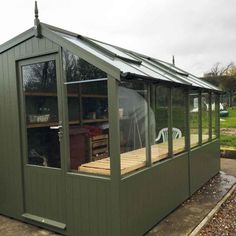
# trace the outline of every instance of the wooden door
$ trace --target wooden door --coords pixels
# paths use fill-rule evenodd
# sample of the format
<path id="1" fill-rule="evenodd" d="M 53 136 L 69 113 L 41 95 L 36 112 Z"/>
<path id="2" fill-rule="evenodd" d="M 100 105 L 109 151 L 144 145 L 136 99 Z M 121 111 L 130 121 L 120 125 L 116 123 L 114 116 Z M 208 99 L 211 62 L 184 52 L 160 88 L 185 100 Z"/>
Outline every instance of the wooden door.
<path id="1" fill-rule="evenodd" d="M 21 116 L 22 138 L 22 157 L 24 176 L 24 212 L 23 217 L 41 224 L 50 226 L 56 229 L 64 230 L 66 226 L 65 221 L 65 210 L 64 206 L 65 200 L 65 168 L 62 152 L 63 135 L 61 101 L 61 87 L 58 58 L 56 54 L 28 60 L 23 60 L 18 63 L 19 75 L 19 92 Z"/>

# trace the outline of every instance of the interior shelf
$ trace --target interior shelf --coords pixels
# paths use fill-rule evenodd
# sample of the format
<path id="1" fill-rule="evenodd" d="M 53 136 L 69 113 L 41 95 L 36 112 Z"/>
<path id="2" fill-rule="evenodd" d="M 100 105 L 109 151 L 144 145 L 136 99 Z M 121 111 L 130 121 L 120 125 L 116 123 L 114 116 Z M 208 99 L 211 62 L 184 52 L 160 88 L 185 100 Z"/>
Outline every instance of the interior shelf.
<path id="1" fill-rule="evenodd" d="M 49 123 L 35 123 L 29 124 L 28 123 L 27 128 L 37 128 L 44 127 L 55 126 L 59 124 L 56 122 L 51 122 Z M 108 119 L 84 119 L 83 122 L 84 124 L 93 123 L 108 122 Z M 77 124 L 81 123 L 77 120 L 73 121 L 69 121 L 69 124 Z"/>
<path id="2" fill-rule="evenodd" d="M 84 98 L 107 98 L 107 95 L 92 94 L 82 94 L 81 97 Z"/>
<path id="3" fill-rule="evenodd" d="M 106 122 L 109 120 L 107 119 L 85 119 L 84 118 L 83 123 L 93 123 Z"/>
<path id="4" fill-rule="evenodd" d="M 46 97 L 57 97 L 57 93 L 55 93 L 47 92 L 49 93 L 45 92 L 27 92 L 26 91 L 25 96 L 30 96 L 41 97 L 39 96 Z M 76 93 L 72 93 L 68 94 L 68 97 L 78 97 L 78 94 Z"/>
<path id="5" fill-rule="evenodd" d="M 58 122 L 52 122 L 48 123 L 44 122 L 46 123 L 35 123 L 29 124 L 28 123 L 27 128 L 34 128 L 45 127 L 54 126 L 58 125 Z"/>
<path id="6" fill-rule="evenodd" d="M 37 96 L 50 97 L 56 97 L 57 95 L 57 93 L 45 92 L 27 92 L 26 91 L 25 96 L 34 96 L 39 97 Z M 107 95 L 91 94 L 81 94 L 81 97 L 84 98 L 107 98 Z M 69 97 L 79 97 L 78 93 L 70 93 L 66 95 Z"/>
<path id="7" fill-rule="evenodd" d="M 28 123 L 27 128 L 39 128 L 44 127 L 57 126 L 58 124 L 58 122 L 52 122 L 48 123 L 44 122 L 46 123 L 35 123 L 29 124 Z M 81 123 L 77 120 L 73 121 L 69 121 L 69 124 L 77 124 Z"/>
<path id="8" fill-rule="evenodd" d="M 69 121 L 70 126 L 71 125 L 81 124 L 79 123 L 86 124 L 99 123 L 108 122 L 108 118 L 98 118 L 92 119 L 88 117 L 84 119 L 82 118 L 82 114 L 86 114 L 93 113 L 98 109 L 95 104 L 89 111 L 89 109 L 85 110 L 84 111 L 83 106 L 87 107 L 94 101 L 89 98 L 101 101 L 104 103 L 104 99 L 107 99 L 107 95 L 103 94 L 94 94 L 90 93 L 86 94 L 85 93 L 81 94 L 70 91 L 72 92 L 68 93 L 68 96 L 79 100 L 77 101 L 73 99 L 67 104 L 72 108 L 76 106 L 77 107 L 81 107 L 81 117 L 77 114 L 72 114 L 72 116 L 75 120 L 74 120 Z M 43 100 L 46 105 L 44 106 L 50 109 L 48 112 L 49 114 L 51 110 L 53 114 L 56 113 L 52 108 L 54 103 L 52 104 L 53 101 L 49 98 L 57 98 L 57 93 L 53 91 L 51 92 L 31 91 L 27 91 L 29 92 L 25 92 L 25 96 L 29 98 L 28 100 L 29 104 L 30 107 L 35 106 L 32 104 L 36 104 L 39 108 L 40 101 L 42 100 L 34 100 L 41 97 L 43 97 L 47 100 Z M 52 122 L 48 121 L 50 122 L 27 123 L 27 128 L 34 128 L 47 127 L 54 126 L 58 125 L 58 122 Z M 36 113 L 37 115 L 37 111 L 31 111 L 32 114 Z M 31 100 L 30 97 L 34 97 L 36 99 Z M 49 100 L 46 99 L 47 98 L 48 96 Z M 78 119 L 77 121 L 76 118 Z"/>
<path id="9" fill-rule="evenodd" d="M 81 122 L 79 120 L 75 120 L 73 121 L 69 121 L 69 124 L 79 124 Z"/>

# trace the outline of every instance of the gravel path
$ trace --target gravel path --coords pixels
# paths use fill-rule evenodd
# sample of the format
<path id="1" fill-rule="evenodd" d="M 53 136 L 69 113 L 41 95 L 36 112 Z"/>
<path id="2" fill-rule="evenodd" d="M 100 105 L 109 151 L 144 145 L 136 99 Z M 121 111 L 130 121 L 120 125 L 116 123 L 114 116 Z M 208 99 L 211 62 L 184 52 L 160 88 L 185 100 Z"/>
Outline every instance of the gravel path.
<path id="1" fill-rule="evenodd" d="M 202 229 L 198 235 L 201 236 L 235 236 L 236 234 L 236 190 L 235 190 L 225 203 L 223 203 L 220 209 L 213 217 L 206 226 Z"/>
<path id="2" fill-rule="evenodd" d="M 220 131 L 221 134 L 230 135 L 235 135 L 236 133 L 236 128 L 221 128 Z"/>

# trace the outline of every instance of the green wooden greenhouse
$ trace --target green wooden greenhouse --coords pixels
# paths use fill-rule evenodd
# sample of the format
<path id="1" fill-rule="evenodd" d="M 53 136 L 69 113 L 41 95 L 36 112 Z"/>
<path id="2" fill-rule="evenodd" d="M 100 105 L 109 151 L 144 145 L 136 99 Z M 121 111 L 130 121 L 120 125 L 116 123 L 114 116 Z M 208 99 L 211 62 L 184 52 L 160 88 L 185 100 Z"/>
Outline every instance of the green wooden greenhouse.
<path id="1" fill-rule="evenodd" d="M 219 147 L 219 89 L 172 64 L 138 53 L 115 46 L 40 22 L 36 11 L 35 26 L 0 46 L 0 214 L 4 215 L 66 235 L 80 236 L 135 236 L 144 234 L 197 190 L 212 177 L 218 173 L 220 168 Z"/>

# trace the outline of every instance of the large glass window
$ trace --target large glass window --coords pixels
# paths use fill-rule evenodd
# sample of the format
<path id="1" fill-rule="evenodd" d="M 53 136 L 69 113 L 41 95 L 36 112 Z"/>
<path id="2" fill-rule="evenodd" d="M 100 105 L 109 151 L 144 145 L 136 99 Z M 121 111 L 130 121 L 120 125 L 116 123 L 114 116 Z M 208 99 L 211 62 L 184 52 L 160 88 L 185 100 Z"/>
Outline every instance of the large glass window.
<path id="1" fill-rule="evenodd" d="M 209 93 L 205 92 L 203 93 L 202 94 L 201 100 L 202 110 L 202 142 L 207 142 L 209 139 L 209 127 L 210 121 L 209 110 L 210 112 L 209 105 L 210 107 L 209 100 Z"/>
<path id="2" fill-rule="evenodd" d="M 146 165 L 146 146 L 147 124 L 147 102 L 146 98 L 147 94 L 147 90 L 145 84 L 137 81 L 133 82 L 122 81 L 119 86 L 119 110 L 120 130 L 120 134 L 121 170 L 121 174 L 125 174 L 143 167 Z"/>
<path id="3" fill-rule="evenodd" d="M 81 171 L 89 173 L 105 175 L 110 175 L 109 141 L 108 107 L 107 82 L 107 76 L 104 72 L 68 51 L 64 51 L 63 54 L 64 68 L 66 75 L 66 80 L 65 85 L 67 89 L 67 99 L 69 128 L 69 139 L 70 165 L 70 169 L 76 171 Z"/>
<path id="4" fill-rule="evenodd" d="M 189 118 L 190 136 L 190 146 L 193 147 L 198 145 L 199 143 L 199 105 L 199 92 L 196 90 L 191 90 L 189 96 L 190 103 L 189 112 Z"/>
<path id="5" fill-rule="evenodd" d="M 163 159 L 167 157 L 168 157 L 168 100 L 169 102 L 170 89 L 166 87 L 162 86 L 157 86 L 153 85 L 151 88 L 150 111 L 150 129 L 151 135 L 150 133 L 151 152 L 152 162 L 155 162 Z"/>
<path id="6" fill-rule="evenodd" d="M 172 126 L 173 150 L 173 154 L 176 154 L 181 152 L 185 150 L 186 146 L 185 144 L 186 128 L 186 94 L 184 89 L 178 88 L 173 88 L 172 91 Z"/>

